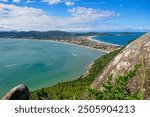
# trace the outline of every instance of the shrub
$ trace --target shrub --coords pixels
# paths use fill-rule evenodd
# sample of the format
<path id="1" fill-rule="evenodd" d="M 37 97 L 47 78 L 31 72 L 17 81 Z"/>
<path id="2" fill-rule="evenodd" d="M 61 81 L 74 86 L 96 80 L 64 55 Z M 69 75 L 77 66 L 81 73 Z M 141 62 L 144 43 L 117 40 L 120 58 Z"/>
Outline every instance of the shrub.
<path id="1" fill-rule="evenodd" d="M 127 74 L 118 76 L 116 79 L 115 83 L 112 82 L 113 75 L 112 74 L 108 76 L 108 78 L 106 82 L 102 84 L 102 88 L 99 91 L 91 88 L 88 88 L 89 93 L 92 95 L 93 99 L 102 100 L 131 100 L 140 99 L 139 93 L 133 93 L 128 90 L 127 89 L 126 87 L 129 79 L 133 77 L 140 66 L 141 65 L 137 65 L 133 67 Z"/>

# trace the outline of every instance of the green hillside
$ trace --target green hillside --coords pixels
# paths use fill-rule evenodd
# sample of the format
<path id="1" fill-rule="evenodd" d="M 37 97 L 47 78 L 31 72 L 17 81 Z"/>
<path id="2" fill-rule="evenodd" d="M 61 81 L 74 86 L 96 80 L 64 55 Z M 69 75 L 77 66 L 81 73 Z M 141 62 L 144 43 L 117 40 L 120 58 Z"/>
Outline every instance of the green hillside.
<path id="1" fill-rule="evenodd" d="M 94 61 L 94 63 L 91 68 L 89 74 L 86 76 L 82 76 L 76 80 L 67 82 L 59 83 L 56 85 L 49 87 L 44 88 L 37 90 L 34 91 L 30 93 L 30 99 L 34 100 L 37 99 L 45 99 L 56 100 L 77 99 L 81 99 L 82 94 L 86 91 L 87 87 L 91 84 L 99 73 L 101 73 L 102 69 L 118 54 L 120 50 L 116 50 L 118 51 L 115 51 L 103 56 L 100 58 Z"/>

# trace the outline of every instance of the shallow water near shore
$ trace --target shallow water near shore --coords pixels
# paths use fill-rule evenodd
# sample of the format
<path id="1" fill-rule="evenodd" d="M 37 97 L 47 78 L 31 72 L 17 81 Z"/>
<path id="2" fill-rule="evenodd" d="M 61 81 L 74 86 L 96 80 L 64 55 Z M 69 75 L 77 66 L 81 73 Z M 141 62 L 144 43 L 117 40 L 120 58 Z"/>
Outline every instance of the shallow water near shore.
<path id="1" fill-rule="evenodd" d="M 3 95 L 12 88 L 17 85 L 22 83 L 27 85 L 28 86 L 30 90 L 32 90 L 48 86 L 51 86 L 60 82 L 68 81 L 73 80 L 84 74 L 85 71 L 89 64 L 97 58 L 103 55 L 104 55 L 104 53 L 99 51 L 82 47 L 72 45 L 68 45 L 59 43 L 48 42 L 33 40 L 10 39 L 0 39 L 0 97 Z"/>

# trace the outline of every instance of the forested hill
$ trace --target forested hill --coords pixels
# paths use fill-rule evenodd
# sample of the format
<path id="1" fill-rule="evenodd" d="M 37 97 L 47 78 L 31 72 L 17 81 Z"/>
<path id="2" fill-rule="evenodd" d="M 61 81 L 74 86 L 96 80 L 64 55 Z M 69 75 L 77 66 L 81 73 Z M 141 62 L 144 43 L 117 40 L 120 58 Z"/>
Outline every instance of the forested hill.
<path id="1" fill-rule="evenodd" d="M 11 32 L 0 32 L 0 38 L 39 38 L 37 39 L 42 38 L 46 38 L 54 36 L 73 36 L 73 34 L 69 33 L 70 32 L 56 31 L 50 31 L 44 32 L 34 31 L 24 32 L 26 31 L 19 32 L 13 31 Z"/>
<path id="2" fill-rule="evenodd" d="M 106 32 L 108 33 L 100 32 L 86 32 L 82 33 L 84 32 L 81 33 L 73 32 L 57 31 L 49 31 L 45 32 L 35 31 L 27 31 L 29 32 L 21 31 L 19 32 L 15 31 L 12 31 L 8 32 L 0 32 L 0 38 L 29 38 L 34 39 L 32 38 L 39 39 L 44 38 L 49 39 L 57 37 L 57 38 L 59 37 L 63 37 L 67 38 L 65 37 L 71 38 L 69 37 L 83 36 L 87 36 L 102 35 L 119 35 L 117 34 L 122 35 L 127 35 L 127 34 L 131 35 L 131 33 L 134 34 L 133 32 L 124 32 L 116 33 Z"/>
<path id="3" fill-rule="evenodd" d="M 81 33 L 72 32 L 58 31 L 49 31 L 45 32 L 33 31 L 26 32 L 24 31 L 20 32 L 12 31 L 10 32 L 0 32 L 0 38 L 36 38 L 38 39 L 43 38 L 58 37 L 62 37 L 60 36 L 65 37 L 63 36 L 67 37 L 80 36 L 88 36 L 99 35 L 106 34 L 104 33 L 93 32 Z"/>

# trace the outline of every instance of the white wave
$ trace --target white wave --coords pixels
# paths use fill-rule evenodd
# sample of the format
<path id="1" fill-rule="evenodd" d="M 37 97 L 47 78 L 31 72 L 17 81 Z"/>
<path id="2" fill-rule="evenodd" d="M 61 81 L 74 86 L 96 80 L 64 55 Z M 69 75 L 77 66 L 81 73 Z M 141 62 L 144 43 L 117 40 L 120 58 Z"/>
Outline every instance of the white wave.
<path id="1" fill-rule="evenodd" d="M 79 56 L 77 54 L 73 53 L 71 54 L 74 56 Z"/>
<path id="2" fill-rule="evenodd" d="M 18 64 L 9 64 L 11 65 L 6 65 L 4 66 L 5 68 L 10 67 L 16 66 Z"/>

